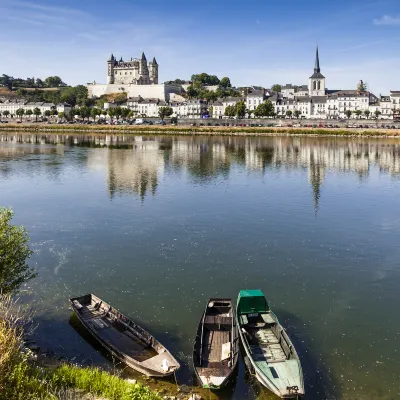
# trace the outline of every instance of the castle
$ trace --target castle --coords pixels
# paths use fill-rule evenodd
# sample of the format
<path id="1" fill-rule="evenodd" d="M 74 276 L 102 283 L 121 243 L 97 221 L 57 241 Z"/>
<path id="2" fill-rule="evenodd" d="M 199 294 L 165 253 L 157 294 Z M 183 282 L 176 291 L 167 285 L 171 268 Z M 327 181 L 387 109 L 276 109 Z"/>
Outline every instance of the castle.
<path id="1" fill-rule="evenodd" d="M 118 61 L 112 53 L 107 62 L 107 83 L 100 83 L 93 82 L 87 83 L 88 93 L 89 97 L 99 97 L 106 94 L 127 93 L 128 98 L 134 97 L 138 97 L 168 101 L 173 94 L 180 94 L 183 90 L 181 85 L 174 83 L 159 83 L 158 72 L 159 74 L 159 67 L 155 57 L 148 63 L 144 52 L 139 59 L 132 58 L 128 61 L 124 61 L 122 58 Z"/>
<path id="2" fill-rule="evenodd" d="M 158 65 L 155 56 L 152 61 L 148 63 L 143 51 L 140 59 L 134 59 L 132 57 L 129 61 L 125 61 L 121 58 L 118 62 L 112 53 L 107 63 L 107 84 L 124 84 L 143 85 L 158 84 Z"/>

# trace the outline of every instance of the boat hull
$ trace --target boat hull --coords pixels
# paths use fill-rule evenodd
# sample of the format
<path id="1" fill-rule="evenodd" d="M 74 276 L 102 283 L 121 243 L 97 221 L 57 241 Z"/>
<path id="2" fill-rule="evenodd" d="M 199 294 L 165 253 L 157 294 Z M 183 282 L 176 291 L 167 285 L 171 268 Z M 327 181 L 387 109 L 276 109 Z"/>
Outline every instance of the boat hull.
<path id="1" fill-rule="evenodd" d="M 164 378 L 173 375 L 179 367 L 179 365 L 169 352 L 154 338 L 147 332 L 141 328 L 145 333 L 151 337 L 153 341 L 164 348 L 165 354 L 168 354 L 178 367 L 172 370 L 164 372 L 160 372 L 151 368 L 146 367 L 140 362 L 125 354 L 120 351 L 116 347 L 111 345 L 108 341 L 99 336 L 96 331 L 88 321 L 84 319 L 78 309 L 74 306 L 73 301 L 78 298 L 73 298 L 75 299 L 70 299 L 71 306 L 73 311 L 75 315 L 81 323 L 94 339 L 109 353 L 118 360 L 134 370 L 139 372 L 147 376 L 152 377 Z M 129 320 L 120 313 L 119 314 L 128 321 Z M 135 325 L 139 327 L 136 323 Z"/>

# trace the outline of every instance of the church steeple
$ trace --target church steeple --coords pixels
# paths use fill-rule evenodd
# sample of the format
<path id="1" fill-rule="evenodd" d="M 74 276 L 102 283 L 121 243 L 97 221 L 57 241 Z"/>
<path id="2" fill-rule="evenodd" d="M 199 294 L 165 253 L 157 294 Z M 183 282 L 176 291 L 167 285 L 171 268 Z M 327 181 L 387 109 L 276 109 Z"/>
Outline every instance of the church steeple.
<path id="1" fill-rule="evenodd" d="M 317 44 L 316 51 L 316 56 L 315 60 L 314 73 L 320 73 L 320 68 L 319 57 L 318 46 Z"/>

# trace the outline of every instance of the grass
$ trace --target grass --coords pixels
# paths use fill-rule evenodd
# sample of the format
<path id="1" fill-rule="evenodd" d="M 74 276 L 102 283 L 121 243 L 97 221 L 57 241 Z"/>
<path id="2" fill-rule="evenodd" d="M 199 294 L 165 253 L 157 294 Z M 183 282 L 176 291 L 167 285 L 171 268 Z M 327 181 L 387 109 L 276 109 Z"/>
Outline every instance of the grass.
<path id="1" fill-rule="evenodd" d="M 107 125 L 78 125 L 74 124 L 70 125 L 16 124 L 0 124 L 0 130 L 6 131 L 60 133 L 66 132 L 96 134 L 102 133 L 107 134 L 113 133 L 136 134 L 174 134 L 207 135 L 248 135 L 256 136 L 287 135 L 336 136 L 379 137 L 377 136 L 387 137 L 400 136 L 400 130 L 395 130 L 375 129 L 367 130 L 335 128 L 326 129 L 320 128 L 291 128 L 269 127 L 236 127 L 186 126 L 160 126 L 148 125 L 144 126 L 116 125 L 111 126 Z"/>
<path id="2" fill-rule="evenodd" d="M 0 400 L 27 400 L 58 399 L 60 393 L 64 393 L 70 389 L 99 396 L 106 399 L 115 400 L 161 400 L 160 396 L 149 388 L 139 383 L 132 383 L 97 368 L 83 368 L 73 365 L 65 364 L 53 369 L 44 368 L 32 362 L 30 352 L 23 349 L 23 334 L 27 324 L 23 310 L 10 297 L 0 295 Z"/>

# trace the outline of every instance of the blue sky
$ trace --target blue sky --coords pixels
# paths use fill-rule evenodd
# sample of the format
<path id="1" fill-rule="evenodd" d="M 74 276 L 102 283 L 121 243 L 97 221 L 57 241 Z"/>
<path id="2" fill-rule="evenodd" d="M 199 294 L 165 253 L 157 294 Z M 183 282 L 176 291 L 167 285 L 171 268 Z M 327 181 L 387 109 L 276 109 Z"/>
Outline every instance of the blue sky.
<path id="1" fill-rule="evenodd" d="M 275 83 L 306 84 L 313 70 L 316 41 L 319 43 L 321 67 L 328 89 L 353 89 L 361 78 L 368 83 L 370 90 L 377 94 L 400 88 L 400 0 L 279 0 L 230 1 L 118 0 L 109 1 L 101 0 L 0 0 L 0 72 L 18 77 L 59 75 L 69 84 L 85 83 L 94 80 L 99 83 L 106 83 L 106 61 L 111 52 L 124 58 L 137 57 L 144 51 L 148 59 L 155 56 L 159 64 L 160 82 L 177 78 L 187 79 L 194 73 L 204 72 L 229 77 L 234 85 L 261 85 L 268 87 Z"/>

